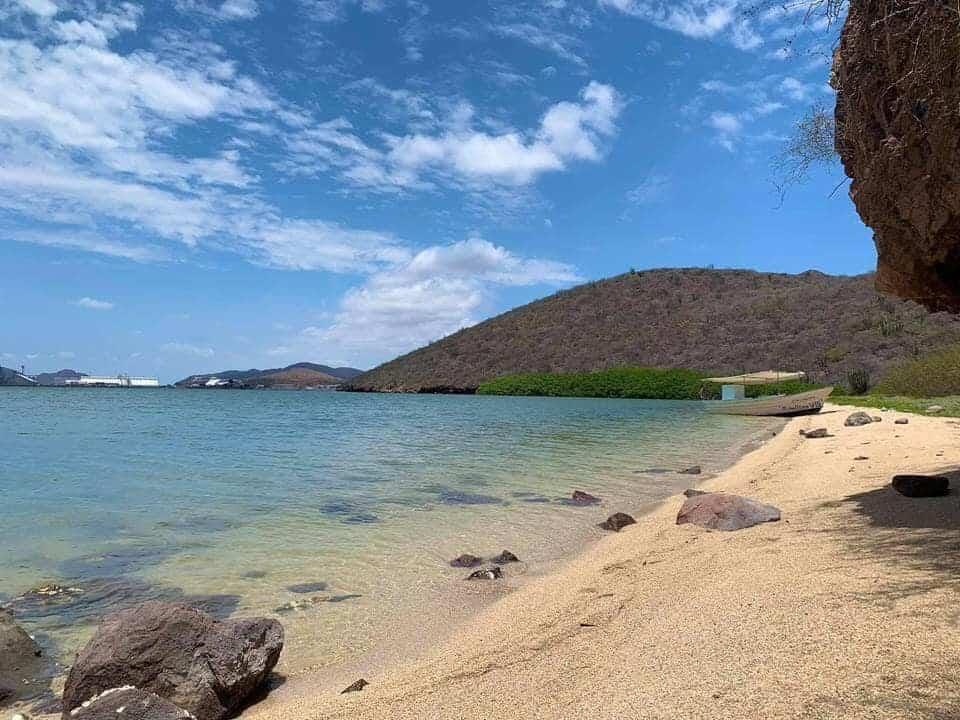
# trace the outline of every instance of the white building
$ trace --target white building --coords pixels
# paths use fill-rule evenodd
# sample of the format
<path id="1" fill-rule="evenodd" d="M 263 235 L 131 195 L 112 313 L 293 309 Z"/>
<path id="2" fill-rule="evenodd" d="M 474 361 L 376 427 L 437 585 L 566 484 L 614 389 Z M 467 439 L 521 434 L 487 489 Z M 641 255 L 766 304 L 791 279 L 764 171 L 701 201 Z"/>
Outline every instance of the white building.
<path id="1" fill-rule="evenodd" d="M 107 376 L 90 376 L 84 376 L 75 380 L 67 380 L 66 385 L 86 386 L 129 387 L 138 387 L 142 388 L 151 387 L 161 387 L 158 378 L 138 377 L 125 375 Z"/>

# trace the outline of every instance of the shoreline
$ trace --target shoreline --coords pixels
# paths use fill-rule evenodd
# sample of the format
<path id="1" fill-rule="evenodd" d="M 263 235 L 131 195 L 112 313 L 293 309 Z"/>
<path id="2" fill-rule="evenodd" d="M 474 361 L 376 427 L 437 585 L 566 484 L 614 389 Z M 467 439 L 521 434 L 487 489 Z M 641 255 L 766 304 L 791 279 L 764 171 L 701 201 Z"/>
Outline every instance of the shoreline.
<path id="1" fill-rule="evenodd" d="M 954 596 L 960 589 L 948 576 L 931 589 L 913 575 L 938 574 L 912 536 L 927 538 L 937 517 L 960 518 L 957 496 L 919 501 L 896 496 L 888 486 L 892 472 L 927 472 L 960 467 L 960 423 L 911 415 L 909 426 L 893 425 L 894 412 L 881 413 L 884 422 L 861 428 L 842 427 L 850 408 L 832 406 L 823 415 L 791 420 L 781 432 L 716 476 L 695 485 L 747 495 L 782 508 L 783 520 L 730 534 L 673 524 L 681 497 L 671 496 L 637 518 L 639 524 L 585 545 L 578 554 L 508 590 L 441 638 L 376 666 L 368 661 L 297 677 L 243 714 L 255 720 L 362 717 L 568 717 L 572 715 L 670 717 L 693 715 L 700 717 L 927 717 L 928 695 L 939 694 L 936 707 L 960 709 L 960 677 L 948 669 L 936 676 L 946 687 L 931 687 L 931 666 L 960 667 L 958 621 L 939 620 L 930 610 L 930 594 Z M 918 554 L 909 565 L 885 562 L 896 546 L 897 533 L 870 521 L 890 503 L 904 513 L 908 546 Z M 923 588 L 891 601 L 910 606 L 909 613 L 897 612 L 898 625 L 878 637 L 889 604 L 877 584 Z M 804 441 L 798 429 L 827 426 L 835 438 Z M 362 675 L 372 684 L 361 693 L 341 696 L 339 691 Z M 940 534 L 960 543 L 960 525 L 941 520 Z M 872 444 L 873 460 L 855 461 L 853 454 Z M 844 544 L 852 538 L 861 551 L 852 557 Z M 908 693 L 926 681 L 922 698 Z M 863 557 L 863 547 L 871 548 L 876 556 Z"/>

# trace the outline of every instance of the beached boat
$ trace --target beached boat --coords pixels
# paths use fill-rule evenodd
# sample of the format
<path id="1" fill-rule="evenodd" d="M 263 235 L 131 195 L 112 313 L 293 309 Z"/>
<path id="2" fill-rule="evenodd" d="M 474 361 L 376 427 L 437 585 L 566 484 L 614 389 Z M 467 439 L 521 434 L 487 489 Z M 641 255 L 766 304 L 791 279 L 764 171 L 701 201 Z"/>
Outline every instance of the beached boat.
<path id="1" fill-rule="evenodd" d="M 774 385 L 790 380 L 799 380 L 804 378 L 805 374 L 800 372 L 763 371 L 740 375 L 705 379 L 705 381 L 722 385 L 720 401 L 706 401 L 709 412 L 738 415 L 791 417 L 819 413 L 833 388 L 828 387 L 792 394 L 779 394 L 747 399 L 745 389 L 747 385 Z"/>

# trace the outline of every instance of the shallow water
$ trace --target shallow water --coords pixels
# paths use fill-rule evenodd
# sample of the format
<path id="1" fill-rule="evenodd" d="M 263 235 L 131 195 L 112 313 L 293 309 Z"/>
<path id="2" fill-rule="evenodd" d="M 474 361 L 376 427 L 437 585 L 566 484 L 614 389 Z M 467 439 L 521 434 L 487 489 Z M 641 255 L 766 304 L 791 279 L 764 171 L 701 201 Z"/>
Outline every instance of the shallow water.
<path id="1" fill-rule="evenodd" d="M 283 619 L 289 636 L 282 666 L 287 673 L 334 663 L 372 648 L 401 608 L 409 609 L 465 573 L 446 564 L 463 551 L 490 556 L 507 547 L 526 560 L 543 563 L 561 558 L 598 532 L 592 525 L 614 510 L 635 510 L 696 480 L 674 470 L 699 463 L 707 473 L 727 466 L 746 443 L 775 427 L 769 420 L 706 415 L 697 403 L 604 400 L 353 394 L 312 392 L 61 389 L 5 389 L 0 392 L 0 487 L 3 503 L 0 543 L 0 601 L 11 603 L 20 621 L 62 659 L 72 656 L 104 613 L 147 598 L 184 599 L 224 616 L 234 612 L 275 614 Z M 576 508 L 561 501 L 577 488 L 604 497 L 601 507 Z M 52 582 L 75 590 L 56 598 L 23 597 L 30 589 Z"/>

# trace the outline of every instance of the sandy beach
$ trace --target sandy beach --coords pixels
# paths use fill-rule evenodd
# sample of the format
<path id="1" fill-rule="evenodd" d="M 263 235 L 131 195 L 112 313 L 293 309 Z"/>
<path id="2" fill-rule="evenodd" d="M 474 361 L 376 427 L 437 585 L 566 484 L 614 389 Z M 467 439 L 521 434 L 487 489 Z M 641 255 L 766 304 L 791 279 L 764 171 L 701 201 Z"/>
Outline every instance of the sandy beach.
<path id="1" fill-rule="evenodd" d="M 850 408 L 829 407 L 821 416 L 793 420 L 775 437 L 701 488 L 745 495 L 780 507 L 783 520 L 728 534 L 674 523 L 683 496 L 674 496 L 618 534 L 611 534 L 552 572 L 517 585 L 491 583 L 487 592 L 504 594 L 437 645 L 424 647 L 400 663 L 367 662 L 338 671 L 293 679 L 243 716 L 254 720 L 333 718 L 891 718 L 960 718 L 960 493 L 960 421 L 910 416 L 908 425 L 893 424 L 899 413 L 877 412 L 884 420 L 864 427 L 844 427 Z M 912 499 L 900 496 L 888 484 L 897 472 L 951 473 L 953 493 L 946 498 Z M 340 696 L 339 691 L 361 676 L 371 683 L 363 692 Z M 834 437 L 805 440 L 799 430 L 826 426 Z M 439 618 L 422 618 L 424 628 L 444 622 Z M 617 506 L 608 511 L 637 512 L 637 508 Z"/>

